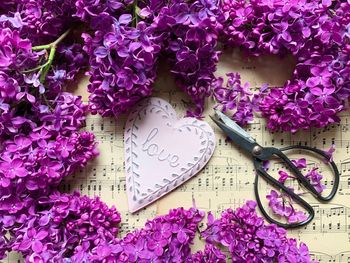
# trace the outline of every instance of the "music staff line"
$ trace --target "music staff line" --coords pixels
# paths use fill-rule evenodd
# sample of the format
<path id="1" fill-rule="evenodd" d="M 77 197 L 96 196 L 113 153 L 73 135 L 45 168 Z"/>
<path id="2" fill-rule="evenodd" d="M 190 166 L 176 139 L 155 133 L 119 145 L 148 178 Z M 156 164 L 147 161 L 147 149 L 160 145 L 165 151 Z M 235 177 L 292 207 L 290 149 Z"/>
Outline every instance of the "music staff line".
<path id="1" fill-rule="evenodd" d="M 333 263 L 350 263 L 350 251 L 344 251 L 334 255 L 329 255 L 321 252 L 311 251 L 310 250 L 311 257 L 315 260 L 319 261 L 321 263 L 326 263 L 324 262 Z"/>
<path id="2" fill-rule="evenodd" d="M 209 163 L 202 171 L 201 173 L 213 175 L 224 174 L 232 174 L 236 175 L 244 173 L 245 174 L 251 173 L 254 174 L 254 166 L 251 164 L 246 164 L 242 165 L 233 163 L 232 158 L 228 157 L 224 157 L 227 163 L 223 164 L 214 165 Z M 105 177 L 108 175 L 124 174 L 124 167 L 117 164 L 112 163 L 109 165 L 102 165 L 97 164 L 89 165 L 82 170 L 78 170 L 76 174 L 69 178 L 74 178 L 81 174 L 83 178 L 87 174 L 93 177 L 100 176 Z M 339 172 L 344 176 L 350 176 L 350 157 L 340 162 L 336 162 L 336 164 L 339 168 Z M 284 163 L 282 162 L 273 163 L 269 169 L 271 171 L 276 171 L 285 168 Z M 312 162 L 308 162 L 308 168 L 312 168 L 313 166 L 319 164 Z"/>
<path id="3" fill-rule="evenodd" d="M 320 140 L 316 139 L 319 137 L 313 136 L 308 139 L 304 139 L 295 137 L 285 138 L 285 135 L 281 136 L 284 138 L 279 138 L 278 134 L 274 139 L 259 139 L 259 136 L 253 133 L 256 140 L 263 146 L 280 146 L 280 147 L 288 145 L 293 145 L 298 144 L 307 146 L 325 148 L 329 148 L 333 144 L 342 149 L 346 149 L 348 153 L 350 149 L 350 139 L 341 138 L 339 139 L 331 138 Z M 97 140 L 103 143 L 110 142 L 116 142 L 122 136 L 118 136 L 113 130 L 108 132 L 102 131 L 98 132 L 94 132 L 95 136 Z M 218 143 L 219 146 L 224 146 L 231 147 L 231 143 L 219 138 Z M 305 136 L 302 137 L 305 138 Z"/>
<path id="4" fill-rule="evenodd" d="M 223 192 L 242 191 L 252 191 L 253 187 L 253 182 L 249 181 L 235 180 L 237 178 L 231 178 L 227 180 L 223 177 L 220 177 L 212 179 L 208 178 L 202 179 L 193 179 L 193 182 L 190 181 L 176 189 L 173 191 L 186 192 L 212 192 L 219 191 Z M 125 177 L 121 177 L 123 178 L 119 178 L 117 182 L 112 179 L 79 179 L 79 181 L 84 183 L 76 184 L 74 180 L 70 180 L 68 179 L 64 180 L 60 186 L 60 189 L 64 191 L 69 191 L 80 188 L 82 191 L 85 189 L 89 192 L 100 192 L 106 189 L 110 190 L 113 192 L 120 193 L 125 192 L 126 186 Z M 341 180 L 339 186 L 339 191 L 342 192 L 350 190 L 350 178 L 347 180 Z M 271 189 L 265 184 L 259 185 L 259 190 Z M 330 186 L 333 182 L 331 180 L 329 184 Z M 328 181 L 324 184 L 328 185 Z"/>

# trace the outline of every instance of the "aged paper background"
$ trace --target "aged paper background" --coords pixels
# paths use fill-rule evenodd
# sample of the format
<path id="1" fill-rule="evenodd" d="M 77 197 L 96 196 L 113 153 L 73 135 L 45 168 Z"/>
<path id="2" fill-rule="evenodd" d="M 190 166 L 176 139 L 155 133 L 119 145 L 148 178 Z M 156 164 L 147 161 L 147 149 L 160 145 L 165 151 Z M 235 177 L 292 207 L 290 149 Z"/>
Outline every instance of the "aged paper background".
<path id="1" fill-rule="evenodd" d="M 254 199 L 253 188 L 254 169 L 250 158 L 244 155 L 232 144 L 225 142 L 225 138 L 221 131 L 217 129 L 207 115 L 212 112 L 212 101 L 207 104 L 206 119 L 216 131 L 217 147 L 212 159 L 202 172 L 165 197 L 138 213 L 128 214 L 127 199 L 125 192 L 125 177 L 123 163 L 123 129 L 125 116 L 118 120 L 110 119 L 103 119 L 98 116 L 91 116 L 87 119 L 86 130 L 94 132 L 99 143 L 100 156 L 92 162 L 84 169 L 64 181 L 61 186 L 62 191 L 70 191 L 77 190 L 90 196 L 98 195 L 110 205 L 115 205 L 122 214 L 121 237 L 127 232 L 143 226 L 146 220 L 165 213 L 172 208 L 182 206 L 186 208 L 191 207 L 193 198 L 197 207 L 204 210 L 213 211 L 217 216 L 224 208 L 241 206 L 247 199 Z M 294 135 L 287 133 L 271 133 L 267 130 L 263 119 L 257 117 L 247 130 L 264 146 L 292 145 L 300 142 L 323 149 L 328 149 L 332 142 L 336 144 L 336 152 L 334 158 L 341 172 L 341 179 L 339 191 L 335 199 L 330 204 L 320 204 L 311 198 L 310 201 L 316 209 L 315 219 L 306 227 L 292 231 L 288 234 L 308 244 L 314 258 L 322 262 L 350 262 L 350 160 L 349 156 L 350 134 L 349 128 L 350 116 L 349 111 L 342 114 L 341 124 L 332 125 L 326 128 L 300 132 Z M 258 87 L 267 82 L 272 86 L 282 85 L 290 76 L 294 66 L 293 58 L 261 57 L 252 59 L 246 58 L 236 51 L 230 51 L 222 55 L 217 74 L 219 76 L 224 76 L 226 72 L 240 72 L 243 80 L 250 82 L 253 89 Z M 160 65 L 160 74 L 155 86 L 154 96 L 159 96 L 170 102 L 175 108 L 179 116 L 183 116 L 189 98 L 176 88 L 174 81 L 165 63 Z M 87 100 L 86 90 L 87 81 L 85 77 L 78 86 L 74 93 L 82 95 Z M 5 262 L 22 262 L 17 255 L 13 254 Z M 198 239 L 193 250 L 204 246 Z"/>

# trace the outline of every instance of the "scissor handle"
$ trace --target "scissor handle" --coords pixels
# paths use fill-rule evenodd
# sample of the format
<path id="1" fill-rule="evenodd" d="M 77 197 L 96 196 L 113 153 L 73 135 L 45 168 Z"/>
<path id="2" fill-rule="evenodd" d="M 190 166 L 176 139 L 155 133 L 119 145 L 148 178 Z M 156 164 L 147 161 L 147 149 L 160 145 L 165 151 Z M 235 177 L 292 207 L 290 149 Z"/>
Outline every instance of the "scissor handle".
<path id="1" fill-rule="evenodd" d="M 258 159 L 254 159 L 254 163 L 257 174 L 255 180 L 255 193 L 257 202 L 260 209 L 263 214 L 269 221 L 285 228 L 293 228 L 302 226 L 307 224 L 313 219 L 314 215 L 314 210 L 311 205 L 310 205 L 298 195 L 289 189 L 283 184 L 268 174 L 264 168 L 263 169 L 262 161 Z M 259 176 L 261 176 L 275 187 L 282 190 L 288 194 L 295 201 L 309 213 L 309 217 L 304 221 L 296 223 L 289 224 L 285 224 L 281 223 L 270 217 L 264 208 L 261 202 L 258 189 L 258 184 Z M 283 152 L 285 151 L 298 149 L 310 151 L 321 156 L 326 159 L 330 157 L 323 151 L 315 148 L 305 146 L 297 145 L 295 146 L 290 146 L 279 149 L 273 147 L 263 149 L 269 154 L 264 154 L 271 157 L 275 155 L 283 160 L 289 168 L 294 174 L 300 183 L 314 195 L 316 199 L 323 202 L 327 202 L 331 200 L 335 195 L 338 189 L 339 184 L 340 176 L 338 169 L 334 161 L 330 161 L 329 163 L 333 170 L 334 174 L 334 184 L 332 189 L 329 195 L 325 197 L 322 196 L 301 172 L 293 163 Z"/>
<path id="2" fill-rule="evenodd" d="M 303 186 L 304 186 L 314 195 L 316 199 L 323 202 L 327 202 L 334 198 L 339 186 L 340 174 L 338 169 L 334 161 L 329 161 L 329 165 L 332 167 L 334 176 L 334 184 L 331 191 L 328 196 L 322 196 L 315 188 L 305 177 L 300 171 L 283 152 L 286 151 L 299 149 L 309 151 L 319 155 L 326 160 L 330 157 L 323 151 L 319 149 L 306 146 L 296 145 L 294 146 L 290 146 L 279 149 L 280 152 L 277 151 L 275 154 L 283 160 L 297 177 Z"/>
<path id="3" fill-rule="evenodd" d="M 261 162 L 257 160 L 254 161 L 256 170 L 256 174 L 254 188 L 257 203 L 260 210 L 264 216 L 268 221 L 277 225 L 284 228 L 295 228 L 303 226 L 307 224 L 313 220 L 315 214 L 314 210 L 311 205 L 304 200 L 299 196 L 289 189 L 283 184 L 268 174 L 262 166 Z M 292 197 L 292 199 L 307 211 L 309 216 L 305 221 L 294 223 L 287 223 L 289 224 L 282 223 L 272 218 L 266 211 L 261 201 L 259 194 L 258 186 L 258 182 L 260 175 L 267 181 L 275 187 L 282 190 Z"/>

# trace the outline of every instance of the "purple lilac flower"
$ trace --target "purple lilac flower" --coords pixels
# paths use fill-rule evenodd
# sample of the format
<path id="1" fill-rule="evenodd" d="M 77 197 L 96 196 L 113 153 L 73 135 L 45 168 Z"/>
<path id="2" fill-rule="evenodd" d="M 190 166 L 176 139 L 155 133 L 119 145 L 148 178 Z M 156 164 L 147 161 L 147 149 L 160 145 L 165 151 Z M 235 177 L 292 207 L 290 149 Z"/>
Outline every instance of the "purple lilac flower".
<path id="1" fill-rule="evenodd" d="M 44 230 L 39 231 L 37 232 L 35 228 L 29 228 L 25 234 L 24 235 L 23 240 L 19 245 L 18 249 L 20 250 L 18 251 L 24 251 L 29 249 L 30 247 L 34 252 L 38 253 L 42 252 L 43 249 L 43 245 L 41 241 L 47 237 L 48 236 L 48 232 Z"/>
<path id="2" fill-rule="evenodd" d="M 335 144 L 332 144 L 329 150 L 325 151 L 326 156 L 327 154 L 327 158 L 325 161 L 324 159 L 325 163 L 328 163 L 333 161 L 333 155 L 335 151 Z"/>
<path id="3" fill-rule="evenodd" d="M 20 88 L 16 80 L 10 77 L 4 72 L 0 71 L 0 88 L 1 86 L 0 92 L 1 98 L 9 102 L 17 96 L 15 95 L 19 92 Z"/>
<path id="4" fill-rule="evenodd" d="M 290 251 L 292 257 L 298 259 L 294 262 L 312 262 L 307 247 L 301 243 L 299 248 L 294 239 L 287 239 L 285 230 L 274 225 L 265 225 L 263 219 L 257 216 L 255 212 L 256 203 L 252 201 L 234 211 L 230 209 L 223 212 L 221 218 L 216 220 L 209 213 L 207 229 L 201 233 L 207 242 L 204 250 L 193 254 L 188 246 L 192 241 L 199 223 L 203 217 L 203 213 L 194 208 L 187 210 L 180 208 L 171 210 L 168 215 L 160 216 L 147 222 L 144 228 L 130 233 L 121 239 L 113 240 L 99 239 L 98 244 L 91 249 L 87 246 L 78 246 L 72 259 L 86 259 L 92 262 L 98 262 L 102 260 L 110 262 L 167 262 L 175 259 L 180 262 L 226 262 L 226 255 L 216 245 L 220 244 L 229 248 L 232 258 L 236 262 L 273 262 L 285 256 L 284 251 Z M 178 235 L 179 224 L 189 235 L 189 240 L 183 241 Z M 158 240 L 164 240 L 164 251 L 153 249 Z M 167 225 L 163 229 L 161 225 Z"/>
<path id="5" fill-rule="evenodd" d="M 44 42 L 49 43 L 53 41 L 73 23 L 77 21 L 73 16 L 75 9 L 75 1 L 65 0 L 56 0 L 50 1 L 40 0 L 38 1 L 16 1 L 16 10 L 20 11 L 13 16 L 11 11 L 7 17 L 9 21 L 20 30 L 21 36 L 30 38 L 32 43 L 35 45 L 39 45 Z M 12 23 L 16 20 L 16 24 Z"/>
<path id="6" fill-rule="evenodd" d="M 211 95 L 211 84 L 215 79 L 214 74 L 220 52 L 216 50 L 219 31 L 223 27 L 216 17 L 222 14 L 218 6 L 218 1 L 201 1 L 185 2 L 171 1 L 170 5 L 161 10 L 159 16 L 155 18 L 155 22 L 153 26 L 157 29 L 167 30 L 167 38 L 164 39 L 166 52 L 171 66 L 171 71 L 174 75 L 177 86 L 187 93 L 190 97 L 195 106 L 193 110 L 188 112 L 191 116 L 200 117 L 204 109 L 204 104 L 205 98 Z"/>
<path id="7" fill-rule="evenodd" d="M 82 103 L 81 98 L 67 93 L 61 92 L 61 88 L 57 89 L 51 89 L 47 97 L 50 101 L 50 106 L 40 95 L 33 99 L 32 92 L 40 91 L 41 84 L 37 80 L 37 76 L 31 73 L 24 75 L 19 71 L 31 67 L 36 58 L 29 50 L 23 48 L 17 52 L 15 48 L 25 40 L 16 39 L 17 35 L 8 33 L 7 37 L 10 44 L 6 44 L 11 52 L 17 53 L 19 59 L 25 52 L 28 59 L 24 58 L 20 61 L 11 60 L 11 64 L 1 72 L 1 80 L 5 81 L 0 94 L 0 98 L 2 102 L 0 109 L 0 117 L 1 121 L 0 130 L 2 147 L 0 153 L 0 192 L 2 197 L 0 204 L 0 227 L 6 226 L 5 234 L 6 238 L 0 237 L 1 242 L 5 242 L 0 254 L 3 258 L 5 251 L 14 250 L 13 243 L 15 239 L 23 237 L 23 233 L 28 233 L 30 239 L 37 240 L 29 249 L 26 242 L 22 243 L 21 250 L 32 250 L 34 251 L 27 259 L 48 261 L 52 257 L 45 251 L 47 244 L 39 228 L 21 233 L 13 231 L 22 227 L 25 222 L 32 223 L 31 219 L 41 205 L 37 204 L 35 200 L 42 196 L 47 196 L 61 182 L 62 178 L 71 174 L 78 168 L 84 167 L 89 160 L 97 155 L 96 146 L 93 135 L 87 132 L 77 132 L 85 123 L 85 117 L 87 106 Z M 50 82 L 47 87 L 54 87 L 56 83 Z M 9 77 L 9 71 L 16 80 Z M 42 218 L 39 224 L 46 224 Z M 32 229 L 32 225 L 28 225 L 26 229 Z"/>
<path id="8" fill-rule="evenodd" d="M 6 160 L 2 162 L 0 162 L 0 173 L 1 173 L 6 177 L 10 179 L 13 179 L 17 177 L 25 177 L 28 173 L 28 172 L 25 168 L 22 160 L 18 159 L 12 159 L 14 160 L 9 159 L 11 160 Z"/>
<path id="9" fill-rule="evenodd" d="M 110 243 L 102 242 L 91 250 L 91 254 L 88 258 L 93 262 L 98 262 L 102 259 L 112 262 L 167 262 L 175 259 L 180 262 L 199 262 L 197 261 L 191 261 L 190 246 L 192 244 L 199 222 L 204 218 L 204 213 L 194 208 L 187 210 L 181 208 L 170 210 L 168 214 L 148 221 L 143 229 L 128 233 L 123 239 L 111 241 Z M 213 249 L 208 248 L 204 255 L 213 258 L 222 258 L 223 256 L 217 249 Z"/>
<path id="10" fill-rule="evenodd" d="M 103 0 L 99 1 L 79 0 L 75 2 L 76 10 L 75 16 L 84 21 L 90 21 L 92 18 L 97 17 L 102 13 L 105 13 L 112 14 L 122 8 L 126 8 L 124 2 L 129 2 L 127 1 L 121 1 L 113 0 L 107 1 Z M 131 2 L 133 1 L 128 1 Z"/>
<path id="11" fill-rule="evenodd" d="M 125 1 L 121 2 L 115 1 L 78 1 L 76 5 L 78 9 L 76 15 L 86 21 L 95 31 L 94 35 L 83 34 L 85 52 L 89 55 L 91 68 L 88 74 L 90 75 L 90 83 L 87 90 L 92 94 L 89 97 L 89 105 L 90 111 L 94 114 L 98 113 L 104 116 L 118 116 L 122 113 L 127 111 L 139 100 L 150 95 L 156 75 L 156 68 L 158 57 L 160 50 L 160 39 L 154 32 L 154 28 L 150 26 L 153 16 L 162 7 L 162 2 L 134 2 L 139 5 L 130 5 L 134 1 Z M 132 9 L 133 15 L 121 13 L 115 17 L 111 16 L 128 5 Z M 146 11 L 151 7 L 153 12 Z M 141 21 L 141 17 L 146 21 Z"/>
<path id="12" fill-rule="evenodd" d="M 318 167 L 315 167 L 308 171 L 305 176 L 311 183 L 318 193 L 322 193 L 326 188 L 326 187 L 322 182 L 323 177 L 318 171 Z"/>
<path id="13" fill-rule="evenodd" d="M 160 46 L 152 35 L 153 29 L 143 22 L 139 22 L 135 28 L 131 26 L 132 16 L 120 16 L 119 21 L 112 21 L 104 26 L 103 30 L 98 28 L 94 35 L 83 34 L 83 38 L 85 43 L 84 50 L 89 54 L 91 69 L 89 73 L 90 77 L 90 83 L 87 90 L 92 94 L 89 96 L 90 110 L 93 114 L 99 113 L 103 116 L 119 115 L 128 110 L 139 100 L 150 95 L 155 78 L 155 72 Z"/>
<path id="14" fill-rule="evenodd" d="M 13 31 L 8 28 L 0 28 L 0 70 L 7 70 L 12 67 L 17 68 L 22 66 L 28 60 L 36 58 L 32 54 L 31 48 L 32 48 L 31 42 L 27 39 L 22 39 L 18 31 Z"/>
<path id="15" fill-rule="evenodd" d="M 294 203 L 292 198 L 287 194 L 279 193 L 274 190 L 271 190 L 270 195 L 269 193 L 266 197 L 269 201 L 268 205 L 271 209 L 274 214 L 281 217 L 282 219 L 286 219 L 289 223 L 296 223 L 305 221 L 307 219 L 307 215 L 302 211 L 298 211 L 294 208 L 293 203 Z"/>
<path id="16" fill-rule="evenodd" d="M 287 1 L 276 1 L 272 2 L 260 0 L 252 1 L 224 1 L 222 7 L 225 19 L 222 40 L 227 45 L 239 45 L 250 54 L 257 56 L 263 54 L 282 54 L 290 53 L 294 54 L 297 61 L 296 67 L 290 80 L 285 83 L 283 87 L 272 87 L 268 90 L 262 89 L 255 99 L 256 107 L 268 121 L 268 128 L 274 131 L 278 130 L 295 132 L 300 129 L 307 129 L 311 127 L 323 127 L 330 123 L 339 122 L 338 112 L 345 110 L 344 105 L 350 94 L 348 77 L 347 79 L 344 74 L 348 73 L 348 55 L 343 55 L 344 43 L 348 43 L 348 30 L 349 20 L 345 10 L 349 10 L 348 3 L 339 3 L 334 6 L 334 12 L 339 15 L 334 16 L 328 12 L 328 4 L 320 5 L 317 0 L 309 3 L 302 1 L 291 2 Z"/>
<path id="17" fill-rule="evenodd" d="M 235 211 L 228 209 L 224 211 L 219 219 L 214 219 L 213 214 L 208 215 L 207 229 L 200 233 L 208 242 L 221 245 L 228 248 L 234 262 L 292 262 L 313 262 L 310 257 L 307 247 L 301 243 L 299 248 L 294 239 L 290 239 L 286 237 L 286 230 L 273 224 L 265 225 L 263 219 L 255 213 L 256 203 L 252 201 L 248 201 L 243 207 L 239 208 Z M 288 256 L 284 253 L 288 251 Z M 286 261 L 278 261 L 283 259 Z M 293 258 L 293 261 L 288 260 Z"/>
<path id="18" fill-rule="evenodd" d="M 214 107 L 218 108 L 225 113 L 226 112 L 233 112 L 232 119 L 236 121 L 239 125 L 243 126 L 249 123 L 253 120 L 253 105 L 251 99 L 252 94 L 249 89 L 249 83 L 241 84 L 241 79 L 239 73 L 227 73 L 228 79 L 224 88 L 223 84 L 223 80 L 221 77 L 216 80 L 212 87 L 213 91 L 213 95 L 218 104 Z"/>
<path id="19" fill-rule="evenodd" d="M 227 262 L 226 259 L 226 255 L 219 249 L 213 245 L 211 244 L 206 244 L 204 251 L 199 251 L 186 260 L 187 263 L 201 263 L 210 262 L 223 263 Z"/>
<path id="20" fill-rule="evenodd" d="M 62 194 L 58 192 L 53 192 L 47 197 L 42 197 L 37 200 L 37 207 L 45 205 L 46 209 L 33 214 L 30 219 L 16 229 L 16 236 L 13 246 L 14 250 L 19 251 L 23 254 L 29 263 L 33 257 L 44 262 L 55 262 L 55 260 L 65 255 L 73 255 L 76 248 L 80 242 L 80 240 L 84 240 L 84 247 L 92 246 L 96 242 L 102 237 L 109 240 L 114 239 L 118 230 L 117 226 L 120 222 L 120 215 L 116 211 L 114 207 L 109 208 L 97 198 L 91 199 L 85 196 L 80 196 L 77 192 L 72 195 L 68 194 Z M 87 242 L 91 245 L 86 246 Z"/>

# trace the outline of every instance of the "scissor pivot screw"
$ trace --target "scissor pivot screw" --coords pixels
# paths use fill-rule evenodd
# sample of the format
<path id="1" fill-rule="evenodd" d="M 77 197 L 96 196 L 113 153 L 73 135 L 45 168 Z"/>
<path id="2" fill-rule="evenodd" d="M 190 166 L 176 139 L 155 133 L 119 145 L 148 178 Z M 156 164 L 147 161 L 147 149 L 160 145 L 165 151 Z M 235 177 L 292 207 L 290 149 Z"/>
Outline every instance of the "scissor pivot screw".
<path id="1" fill-rule="evenodd" d="M 252 151 L 253 155 L 257 156 L 261 154 L 262 152 L 262 148 L 259 146 L 255 146 Z"/>

